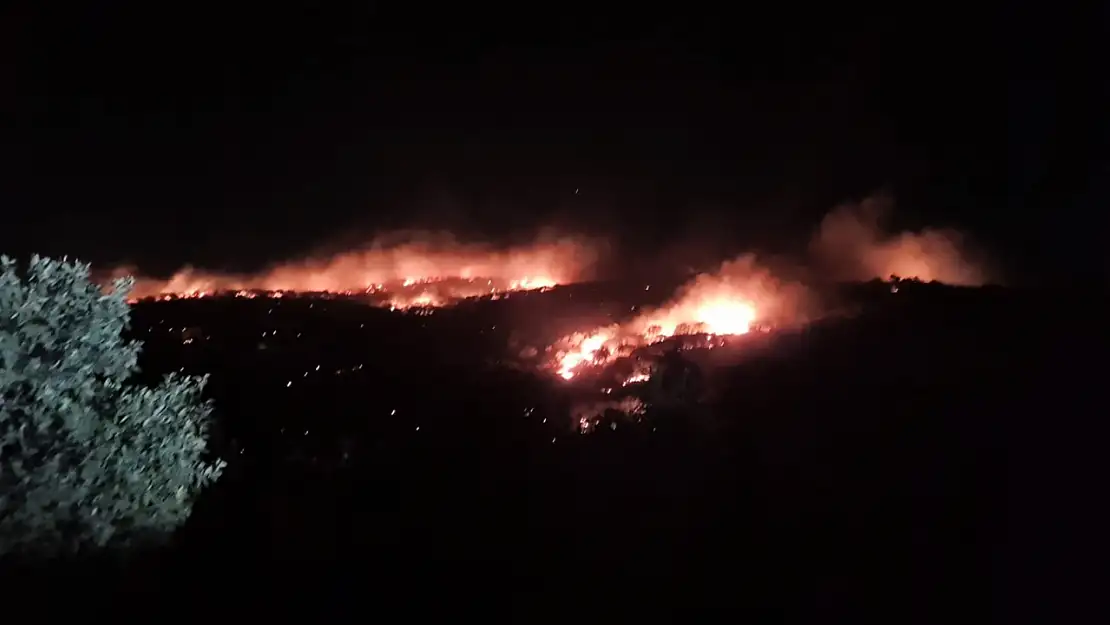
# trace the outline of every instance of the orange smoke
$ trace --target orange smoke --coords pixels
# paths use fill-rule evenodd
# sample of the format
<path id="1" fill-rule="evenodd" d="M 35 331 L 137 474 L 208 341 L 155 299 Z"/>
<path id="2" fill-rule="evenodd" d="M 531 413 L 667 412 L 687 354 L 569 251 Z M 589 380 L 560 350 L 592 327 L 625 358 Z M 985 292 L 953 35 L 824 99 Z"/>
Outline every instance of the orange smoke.
<path id="1" fill-rule="evenodd" d="M 585 367 L 607 364 L 641 346 L 658 342 L 677 335 L 704 334 L 719 336 L 738 336 L 799 314 L 806 291 L 801 285 L 779 281 L 771 272 L 757 264 L 755 257 L 749 255 L 724 263 L 717 272 L 698 276 L 682 287 L 669 303 L 641 314 L 626 322 L 569 336 L 556 343 L 555 371 L 565 379 L 571 379 Z M 633 376 L 627 383 L 644 380 L 642 372 Z"/>
<path id="2" fill-rule="evenodd" d="M 432 241 L 418 241 L 389 246 L 374 244 L 365 249 L 343 253 L 326 258 L 283 263 L 261 273 L 249 275 L 203 272 L 186 266 L 166 281 L 139 277 L 131 295 L 138 299 L 163 295 L 198 296 L 220 292 L 244 291 L 362 293 L 397 293 L 395 305 L 441 305 L 460 298 L 517 290 L 537 289 L 577 281 L 587 276 L 597 258 L 597 248 L 588 241 L 566 238 L 507 249 L 496 249 L 488 246 L 459 243 L 441 237 Z M 114 276 L 127 272 L 117 269 Z"/>
<path id="3" fill-rule="evenodd" d="M 901 277 L 965 286 L 983 285 L 987 279 L 985 269 L 971 260 L 964 244 L 964 237 L 956 231 L 931 229 L 888 235 L 881 230 L 882 219 L 890 212 L 891 202 L 885 198 L 869 198 L 857 205 L 844 205 L 832 211 L 822 221 L 817 236 L 811 244 L 812 253 L 837 279 L 852 280 L 886 279 L 893 275 Z"/>

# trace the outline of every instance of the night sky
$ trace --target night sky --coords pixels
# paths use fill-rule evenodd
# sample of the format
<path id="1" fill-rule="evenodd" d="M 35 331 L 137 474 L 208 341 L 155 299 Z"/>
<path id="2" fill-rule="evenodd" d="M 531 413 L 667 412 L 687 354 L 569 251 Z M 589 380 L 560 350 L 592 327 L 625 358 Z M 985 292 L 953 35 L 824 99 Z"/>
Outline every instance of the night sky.
<path id="1" fill-rule="evenodd" d="M 555 3 L 488 10 L 430 5 L 405 10 L 239 9 L 154 5 L 144 12 L 100 7 L 7 16 L 0 27 L 4 127 L 1 252 L 78 255 L 96 263 L 131 262 L 154 274 L 188 263 L 218 269 L 249 270 L 338 239 L 350 242 L 401 227 L 445 229 L 495 243 L 529 236 L 542 224 L 605 235 L 632 257 L 677 241 L 703 238 L 711 249 L 789 251 L 802 245 L 822 214 L 840 202 L 887 190 L 898 199 L 898 227 L 955 226 L 973 233 L 1015 270 L 1060 273 L 1106 268 L 1103 208 L 1110 197 L 1105 147 L 1108 94 L 1097 41 L 1108 17 L 1010 8 L 957 14 L 874 5 L 860 13 L 801 5 L 769 9 L 712 5 L 602 11 L 595 6 Z"/>

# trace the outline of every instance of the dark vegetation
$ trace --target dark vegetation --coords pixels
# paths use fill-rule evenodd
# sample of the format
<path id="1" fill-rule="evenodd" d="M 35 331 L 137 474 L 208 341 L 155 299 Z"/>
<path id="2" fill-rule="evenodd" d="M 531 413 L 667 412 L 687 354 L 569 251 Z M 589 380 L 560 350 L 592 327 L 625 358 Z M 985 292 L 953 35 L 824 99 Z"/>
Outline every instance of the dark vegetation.
<path id="1" fill-rule="evenodd" d="M 561 334 L 587 315 L 619 314 L 629 301 L 603 303 L 586 291 L 559 290 L 421 314 L 398 314 L 336 299 L 199 300 L 138 305 L 133 314 L 133 333 L 147 342 L 141 364 L 151 380 L 171 369 L 210 373 L 219 424 L 212 447 L 230 461 L 224 478 L 203 498 L 172 551 L 124 568 L 129 575 L 98 577 L 110 590 L 216 605 L 250 596 L 270 606 L 287 601 L 312 603 L 319 610 L 362 614 L 399 607 L 458 615 L 478 605 L 525 620 L 570 620 L 578 608 L 606 606 L 627 621 L 638 615 L 690 620 L 721 610 L 758 620 L 819 622 L 839 613 L 895 623 L 1014 621 L 1074 587 L 1057 572 L 1061 559 L 1084 551 L 1070 522 L 1090 500 L 1101 429 L 1105 301 L 1098 293 L 916 287 L 892 295 L 884 285 L 864 285 L 849 294 L 864 310 L 853 318 L 829 320 L 788 335 L 744 363 L 708 372 L 716 400 L 704 410 L 650 417 L 641 424 L 582 435 L 571 432 L 564 390 L 546 377 L 503 366 L 508 343 Z"/>

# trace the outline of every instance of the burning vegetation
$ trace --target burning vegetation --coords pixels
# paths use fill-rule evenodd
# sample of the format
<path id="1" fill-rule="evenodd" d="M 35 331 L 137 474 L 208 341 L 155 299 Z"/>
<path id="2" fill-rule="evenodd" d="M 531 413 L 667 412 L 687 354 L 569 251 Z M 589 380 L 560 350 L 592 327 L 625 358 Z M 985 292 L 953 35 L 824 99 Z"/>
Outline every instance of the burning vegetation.
<path id="1" fill-rule="evenodd" d="M 704 351 L 747 344 L 746 335 L 768 333 L 778 328 L 802 326 L 813 319 L 815 295 L 800 282 L 785 279 L 750 253 L 724 263 L 717 270 L 698 275 L 677 289 L 663 305 L 642 311 L 633 305 L 630 316 L 605 325 L 582 327 L 542 348 L 524 347 L 519 357 L 530 369 L 548 374 L 569 388 L 589 389 L 588 396 L 572 410 L 578 431 L 594 430 L 605 414 L 642 415 L 651 401 L 644 401 L 637 390 L 656 380 L 664 351 Z M 541 291 L 588 280 L 600 246 L 580 238 L 562 238 L 509 249 L 459 244 L 451 238 L 427 238 L 391 246 L 383 243 L 325 258 L 283 263 L 253 275 L 207 273 L 185 268 L 166 280 L 138 278 L 132 297 L 153 300 L 205 297 L 218 294 L 247 298 L 305 296 L 329 298 L 351 298 L 392 310 L 410 310 L 423 314 L 473 298 L 497 300 L 521 291 Z M 888 235 L 879 228 L 890 205 L 878 198 L 838 208 L 825 216 L 811 244 L 810 272 L 841 280 L 887 279 L 896 274 L 912 280 L 937 281 L 958 285 L 980 285 L 986 280 L 984 270 L 968 260 L 958 233 L 936 230 Z M 900 280 L 894 279 L 889 290 L 897 294 Z"/>
<path id="2" fill-rule="evenodd" d="M 636 350 L 677 337 L 703 337 L 702 347 L 722 346 L 725 338 L 745 335 L 754 331 L 768 331 L 772 327 L 795 321 L 807 292 L 800 284 L 783 282 L 759 264 L 755 256 L 745 256 L 723 264 L 715 273 L 699 275 L 682 287 L 670 301 L 662 306 L 641 313 L 624 322 L 573 334 L 559 340 L 547 350 L 553 370 L 565 380 L 571 380 L 588 368 L 608 366 L 619 359 L 630 357 Z M 648 374 L 642 369 L 630 372 L 624 384 L 640 381 Z"/>
<path id="3" fill-rule="evenodd" d="M 363 250 L 348 252 L 321 259 L 311 259 L 279 264 L 266 271 L 250 275 L 205 272 L 186 267 L 165 280 L 139 276 L 132 293 L 135 299 L 202 297 L 218 294 L 233 294 L 243 297 L 280 297 L 288 293 L 309 293 L 366 297 L 369 301 L 395 309 L 444 306 L 466 298 L 497 296 L 516 291 L 541 289 L 587 279 L 597 254 L 594 245 L 584 240 L 567 238 L 510 249 L 496 249 L 485 246 L 460 244 L 442 237 L 438 239 L 388 246 L 376 243 Z M 127 267 L 112 271 L 113 277 L 135 273 Z"/>

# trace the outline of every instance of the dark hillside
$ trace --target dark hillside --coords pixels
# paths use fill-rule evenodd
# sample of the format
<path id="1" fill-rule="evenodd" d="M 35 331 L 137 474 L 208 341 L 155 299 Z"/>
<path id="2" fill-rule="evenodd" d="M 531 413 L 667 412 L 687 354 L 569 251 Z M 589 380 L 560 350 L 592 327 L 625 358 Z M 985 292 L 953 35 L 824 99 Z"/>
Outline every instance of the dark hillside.
<path id="1" fill-rule="evenodd" d="M 450 615 L 478 602 L 529 620 L 599 605 L 629 614 L 690 618 L 702 609 L 728 608 L 761 620 L 853 613 L 899 623 L 964 622 L 977 610 L 1026 610 L 1074 588 L 1050 567 L 1094 557 L 1088 534 L 1104 437 L 1101 360 L 1105 347 L 1105 302 L 1087 292 L 1032 292 L 911 285 L 894 294 L 879 289 L 852 294 L 862 312 L 771 337 L 769 346 L 709 374 L 713 404 L 582 435 L 568 427 L 569 395 L 548 377 L 501 366 L 513 330 L 503 320 L 531 307 L 557 316 L 567 293 L 557 290 L 507 313 L 508 301 L 421 313 L 392 313 L 342 301 L 283 299 L 184 301 L 137 306 L 133 332 L 147 341 L 143 375 L 151 379 L 167 370 L 209 371 L 219 422 L 215 446 L 231 462 L 226 478 L 203 499 L 175 549 L 152 566 L 132 564 L 125 580 L 99 573 L 100 591 L 187 594 L 204 606 L 277 594 L 349 615 L 367 604 L 430 609 Z"/>

